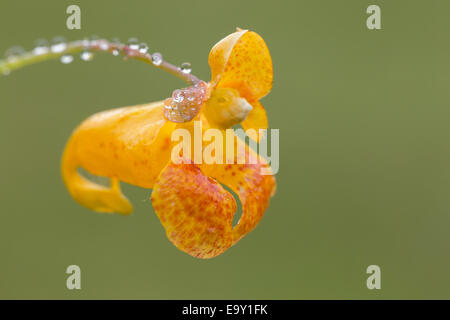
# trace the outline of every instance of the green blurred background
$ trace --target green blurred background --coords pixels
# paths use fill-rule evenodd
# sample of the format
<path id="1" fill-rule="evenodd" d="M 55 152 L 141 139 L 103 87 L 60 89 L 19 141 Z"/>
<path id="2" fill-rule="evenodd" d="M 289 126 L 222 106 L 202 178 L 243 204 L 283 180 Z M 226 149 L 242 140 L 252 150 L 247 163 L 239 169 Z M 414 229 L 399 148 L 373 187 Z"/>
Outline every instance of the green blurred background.
<path id="1" fill-rule="evenodd" d="M 267 107 L 271 128 L 280 128 L 280 170 L 277 175 L 278 189 L 263 220 L 253 232 L 224 254 L 212 260 L 197 260 L 178 250 L 168 241 L 148 199 L 150 191 L 127 185 L 123 189 L 135 206 L 135 213 L 129 217 L 96 214 L 76 204 L 70 197 L 61 180 L 59 169 L 62 149 L 73 128 L 90 114 L 110 108 L 156 101 L 165 98 L 176 88 L 186 86 L 180 80 L 142 63 L 99 54 L 92 62 L 76 61 L 68 65 L 53 61 L 31 66 L 0 78 L 0 139 L 1 143 L 0 172 L 0 298 L 111 299 L 241 299 L 450 298 L 450 133 L 448 122 L 450 115 L 450 1 L 426 1 L 336 0 L 318 1 L 199 1 L 49 1 L 1 0 L 0 52 L 18 44 L 31 48 L 35 39 L 61 35 L 73 40 L 93 35 L 124 40 L 135 36 L 173 63 L 191 62 L 194 74 L 209 80 L 208 52 L 216 42 L 239 27 L 254 30 L 264 37 L 272 54 L 275 74 L 273 91 L 261 102 Z M 80 265 L 82 272 L 82 290 L 67 291 L 65 268 L 72 264 Z M 372 4 L 380 5 L 382 12 L 382 31 L 369 31 L 366 27 L 366 8 Z M 66 30 L 66 6 L 77 3 L 82 9 L 82 30 Z M 382 273 L 382 290 L 367 290 L 365 269 L 372 264 L 380 265 Z"/>

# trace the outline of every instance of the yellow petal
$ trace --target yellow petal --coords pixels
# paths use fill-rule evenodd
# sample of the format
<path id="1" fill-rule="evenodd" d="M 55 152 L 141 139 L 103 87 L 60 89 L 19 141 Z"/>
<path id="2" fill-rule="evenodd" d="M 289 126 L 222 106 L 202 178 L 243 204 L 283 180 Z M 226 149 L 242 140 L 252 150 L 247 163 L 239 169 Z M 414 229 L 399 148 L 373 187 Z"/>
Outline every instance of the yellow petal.
<path id="1" fill-rule="evenodd" d="M 272 87 L 273 71 L 271 57 L 268 49 L 263 39 L 255 32 L 243 30 L 234 33 L 219 41 L 212 49 L 209 56 L 209 63 L 212 75 L 212 83 L 218 87 L 225 87 L 237 89 L 243 97 L 250 101 L 258 100 L 270 92 Z"/>
<path id="2" fill-rule="evenodd" d="M 231 127 L 240 123 L 247 117 L 253 108 L 244 98 L 241 98 L 239 93 L 236 89 L 226 88 L 217 88 L 212 93 L 209 99 L 203 107 L 203 113 L 207 118 L 211 126 L 221 129 L 231 128 Z"/>
<path id="3" fill-rule="evenodd" d="M 101 212 L 117 212 L 125 214 L 132 212 L 132 207 L 120 191 L 118 180 L 146 188 L 151 188 L 160 172 L 170 159 L 171 133 L 176 124 L 164 120 L 163 111 L 163 102 L 145 105 L 116 109 L 100 113 L 92 116 L 85 121 L 75 130 L 65 148 L 62 161 L 62 171 L 63 179 L 73 198 L 83 205 L 93 210 Z M 113 185 L 110 189 L 96 184 L 80 176 L 77 170 L 80 166 L 92 174 L 112 178 Z"/>
<path id="4" fill-rule="evenodd" d="M 197 258 L 212 258 L 224 252 L 232 243 L 232 221 L 233 215 L 236 210 L 236 204 L 234 198 L 217 182 L 203 174 L 197 165 L 191 164 L 178 164 L 171 163 L 162 171 L 158 180 L 155 184 L 152 196 L 152 203 L 156 213 L 165 229 L 168 238 L 177 248 Z"/>
<path id="5" fill-rule="evenodd" d="M 258 100 L 252 103 L 253 109 L 249 113 L 246 119 L 240 123 L 243 128 L 245 132 L 250 129 L 254 129 L 247 132 L 250 138 L 254 140 L 259 142 L 263 135 L 259 133 L 259 130 L 262 129 L 264 130 L 268 128 L 268 121 L 266 112 L 264 108 Z M 255 130 L 255 132 L 252 131 Z"/>

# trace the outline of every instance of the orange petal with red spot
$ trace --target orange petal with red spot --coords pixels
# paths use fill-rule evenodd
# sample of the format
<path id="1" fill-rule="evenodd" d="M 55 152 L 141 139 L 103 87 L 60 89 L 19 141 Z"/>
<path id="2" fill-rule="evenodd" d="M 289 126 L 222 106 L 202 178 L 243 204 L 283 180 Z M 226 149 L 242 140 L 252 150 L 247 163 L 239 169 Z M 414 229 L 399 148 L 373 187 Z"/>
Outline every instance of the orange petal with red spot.
<path id="1" fill-rule="evenodd" d="M 237 146 L 235 156 L 234 164 L 224 164 L 202 165 L 201 167 L 204 173 L 229 187 L 238 195 L 242 205 L 242 214 L 238 223 L 233 229 L 233 245 L 249 232 L 258 224 L 269 204 L 269 201 L 275 192 L 276 186 L 275 178 L 271 173 L 270 167 L 264 159 L 260 157 L 241 140 L 237 137 Z M 245 158 L 245 164 L 238 164 L 244 162 Z"/>
<path id="2" fill-rule="evenodd" d="M 212 258 L 222 253 L 232 245 L 232 219 L 236 209 L 235 199 L 217 182 L 203 174 L 198 166 L 191 164 L 179 164 L 169 163 L 167 167 L 162 171 L 154 187 L 152 195 L 152 203 L 156 213 L 165 229 L 169 240 L 179 249 L 197 258 Z"/>
<path id="3" fill-rule="evenodd" d="M 247 30 L 240 30 L 233 33 L 224 38 L 215 44 L 211 50 L 209 56 L 209 63 L 211 71 L 212 82 L 217 84 L 218 81 L 221 75 L 224 71 L 230 56 L 234 47 L 236 43 L 244 34 L 248 32 Z"/>
<path id="4" fill-rule="evenodd" d="M 266 112 L 264 108 L 260 102 L 256 101 L 251 104 L 253 108 L 249 113 L 246 119 L 240 123 L 241 125 L 246 132 L 249 137 L 256 141 L 260 141 L 263 135 L 259 133 L 260 128 L 264 130 L 268 128 L 268 121 Z M 252 128 L 254 130 L 248 130 Z"/>
<path id="5" fill-rule="evenodd" d="M 268 49 L 263 39 L 255 32 L 243 30 L 231 34 L 217 43 L 212 49 L 209 56 L 209 63 L 212 75 L 212 83 L 220 87 L 225 87 L 237 89 L 243 97 L 250 101 L 258 100 L 270 92 L 272 87 L 273 75 L 273 70 L 271 57 Z"/>

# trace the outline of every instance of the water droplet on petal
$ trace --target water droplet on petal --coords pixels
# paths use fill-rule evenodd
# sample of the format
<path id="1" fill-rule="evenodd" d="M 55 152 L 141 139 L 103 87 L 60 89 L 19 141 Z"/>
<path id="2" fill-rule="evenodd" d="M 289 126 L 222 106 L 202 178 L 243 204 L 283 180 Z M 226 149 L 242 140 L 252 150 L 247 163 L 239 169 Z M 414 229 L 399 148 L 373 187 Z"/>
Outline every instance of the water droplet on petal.
<path id="1" fill-rule="evenodd" d="M 84 61 L 90 61 L 92 60 L 94 55 L 93 54 L 92 52 L 88 51 L 84 51 L 80 54 L 80 58 Z"/>
<path id="2" fill-rule="evenodd" d="M 56 53 L 60 53 L 64 51 L 67 47 L 65 40 L 63 37 L 55 37 L 52 41 L 51 52 Z"/>
<path id="3" fill-rule="evenodd" d="M 158 66 L 162 64 L 163 60 L 162 54 L 160 53 L 153 53 L 152 56 L 152 63 L 156 66 Z"/>
<path id="4" fill-rule="evenodd" d="M 44 39 L 39 39 L 35 41 L 35 47 L 32 52 L 33 52 L 34 55 L 40 55 L 45 54 L 49 52 L 48 43 L 48 41 Z"/>
<path id="5" fill-rule="evenodd" d="M 139 46 L 139 52 L 143 54 L 146 54 L 148 52 L 149 48 L 147 44 L 145 43 L 141 43 Z"/>
<path id="6" fill-rule="evenodd" d="M 73 56 L 69 55 L 63 55 L 62 57 L 61 55 L 60 61 L 64 64 L 69 64 L 74 60 Z"/>
<path id="7" fill-rule="evenodd" d="M 138 40 L 135 38 L 130 38 L 128 41 L 128 45 L 130 48 L 130 49 L 134 50 L 138 50 L 139 48 Z"/>
<path id="8" fill-rule="evenodd" d="M 192 73 L 190 72 L 192 71 L 191 64 L 189 62 L 186 62 L 181 65 L 181 71 L 186 74 Z"/>

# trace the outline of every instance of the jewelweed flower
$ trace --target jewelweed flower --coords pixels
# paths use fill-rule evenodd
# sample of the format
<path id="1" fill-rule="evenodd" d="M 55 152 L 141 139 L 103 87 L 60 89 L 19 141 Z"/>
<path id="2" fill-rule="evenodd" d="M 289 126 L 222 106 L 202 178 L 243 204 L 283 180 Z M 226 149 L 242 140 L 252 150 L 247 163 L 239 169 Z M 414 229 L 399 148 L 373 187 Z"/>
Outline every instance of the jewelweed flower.
<path id="1" fill-rule="evenodd" d="M 261 140 L 261 130 L 268 127 L 267 115 L 259 100 L 270 92 L 272 87 L 273 71 L 270 53 L 263 39 L 255 32 L 239 29 L 214 45 L 209 54 L 209 63 L 211 70 L 211 81 L 207 83 L 191 76 L 191 87 L 175 90 L 170 98 L 159 102 L 110 110 L 93 115 L 79 125 L 72 134 L 64 150 L 61 167 L 63 180 L 71 196 L 80 204 L 96 212 L 131 214 L 133 207 L 121 191 L 120 181 L 141 187 L 153 189 L 151 199 L 155 211 L 163 226 L 170 241 L 179 249 L 197 258 L 211 258 L 223 253 L 258 225 L 276 189 L 275 179 L 266 160 L 260 156 L 235 134 L 228 134 L 228 129 L 239 124 L 246 130 L 251 139 Z M 195 131 L 194 121 L 200 121 L 202 133 L 213 127 L 224 133 L 224 147 L 232 145 L 233 153 L 222 152 L 223 161 L 211 164 L 194 162 L 195 146 L 192 142 L 192 152 L 185 154 L 181 151 L 184 161 L 180 163 L 174 161 L 172 155 L 175 145 L 172 135 L 177 129 L 184 129 L 191 133 Z M 154 65 L 166 69 L 171 73 L 184 72 L 163 64 L 161 56 L 156 54 L 152 57 L 132 50 L 125 46 L 119 47 L 106 43 L 96 42 L 90 45 L 92 49 L 116 52 L 120 50 L 129 56 L 141 59 L 152 58 Z M 79 173 L 79 167 L 94 175 L 109 177 L 112 183 L 109 187 L 94 183 Z M 237 209 L 236 199 L 225 187 L 232 191 L 240 200 L 242 212 L 238 222 L 233 228 L 232 221 Z M 77 43 L 68 49 L 75 50 Z M 79 44 L 86 47 L 89 43 Z"/>

